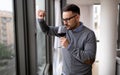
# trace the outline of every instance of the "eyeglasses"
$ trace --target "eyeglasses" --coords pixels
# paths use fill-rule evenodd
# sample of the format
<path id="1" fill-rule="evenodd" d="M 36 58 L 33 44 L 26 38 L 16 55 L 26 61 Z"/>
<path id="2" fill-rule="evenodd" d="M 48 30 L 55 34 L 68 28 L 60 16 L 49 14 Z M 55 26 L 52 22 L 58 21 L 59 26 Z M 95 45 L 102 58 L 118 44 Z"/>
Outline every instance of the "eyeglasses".
<path id="1" fill-rule="evenodd" d="M 75 15 L 69 18 L 63 19 L 62 18 L 63 21 L 68 22 L 68 21 L 78 15 Z"/>

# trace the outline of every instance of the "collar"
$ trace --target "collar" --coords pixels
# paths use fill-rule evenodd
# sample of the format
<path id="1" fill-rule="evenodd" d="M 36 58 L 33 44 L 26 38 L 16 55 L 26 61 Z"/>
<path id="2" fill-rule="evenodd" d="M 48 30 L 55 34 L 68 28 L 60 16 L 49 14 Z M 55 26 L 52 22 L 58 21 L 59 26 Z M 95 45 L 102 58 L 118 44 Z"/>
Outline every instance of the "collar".
<path id="1" fill-rule="evenodd" d="M 77 28 L 72 31 L 74 32 L 78 32 L 82 30 L 83 24 L 81 21 L 79 27 L 77 27 Z"/>

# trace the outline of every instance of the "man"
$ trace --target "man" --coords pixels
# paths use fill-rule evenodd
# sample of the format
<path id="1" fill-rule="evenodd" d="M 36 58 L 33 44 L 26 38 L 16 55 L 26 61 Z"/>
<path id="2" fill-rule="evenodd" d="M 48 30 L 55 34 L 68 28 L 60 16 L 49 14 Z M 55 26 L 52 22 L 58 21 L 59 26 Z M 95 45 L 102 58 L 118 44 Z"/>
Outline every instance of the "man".
<path id="1" fill-rule="evenodd" d="M 82 22 L 78 22 L 80 21 L 80 11 L 79 7 L 74 4 L 68 4 L 70 5 L 66 5 L 63 9 L 62 18 L 66 31 L 66 35 L 65 36 L 60 38 L 61 43 L 62 47 L 63 45 L 64 47 L 62 51 L 63 59 L 63 74 L 61 75 L 92 75 L 92 64 L 93 64 L 95 60 L 96 50 L 96 39 L 95 35 L 93 31 L 84 26 Z M 52 35 L 59 36 L 57 32 L 59 27 L 51 27 L 47 26 L 44 20 L 43 19 L 39 19 L 39 21 L 42 31 L 48 35 Z"/>

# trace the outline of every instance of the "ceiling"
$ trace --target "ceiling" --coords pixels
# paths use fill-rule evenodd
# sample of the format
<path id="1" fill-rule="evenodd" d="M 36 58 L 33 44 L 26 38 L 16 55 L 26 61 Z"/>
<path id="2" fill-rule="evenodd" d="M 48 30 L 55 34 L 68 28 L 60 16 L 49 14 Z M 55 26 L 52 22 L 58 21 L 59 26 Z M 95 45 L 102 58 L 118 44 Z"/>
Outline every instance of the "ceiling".
<path id="1" fill-rule="evenodd" d="M 99 4 L 100 2 L 100 0 L 67 0 L 67 3 L 70 3 L 68 4 L 72 3 L 80 5 L 88 5 Z M 120 3 L 120 0 L 118 0 L 119 1 Z"/>
<path id="2" fill-rule="evenodd" d="M 81 5 L 91 5 L 96 3 L 100 3 L 100 0 L 67 0 L 67 3 L 70 3 L 68 4 L 73 3 Z"/>

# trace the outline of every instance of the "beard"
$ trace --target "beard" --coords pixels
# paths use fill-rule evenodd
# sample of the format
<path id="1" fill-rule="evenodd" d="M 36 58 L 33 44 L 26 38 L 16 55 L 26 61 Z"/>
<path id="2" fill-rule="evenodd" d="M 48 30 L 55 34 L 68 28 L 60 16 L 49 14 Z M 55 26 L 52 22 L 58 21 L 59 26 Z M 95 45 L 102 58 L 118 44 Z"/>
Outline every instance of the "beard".
<path id="1" fill-rule="evenodd" d="M 68 29 L 71 30 L 72 30 L 76 29 L 79 25 L 77 21 L 76 20 L 73 24 L 69 25 Z"/>

